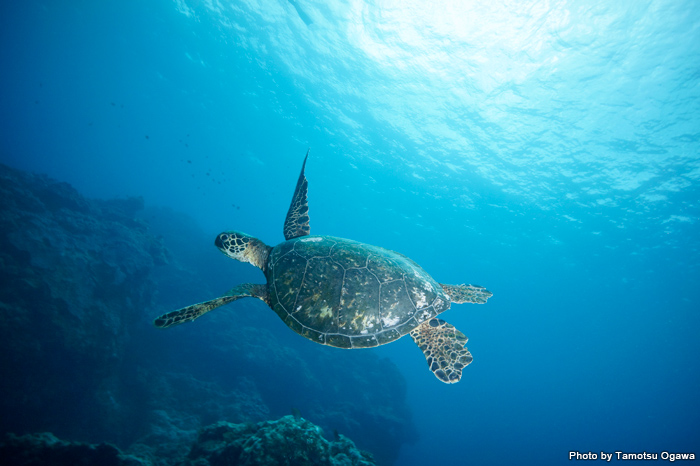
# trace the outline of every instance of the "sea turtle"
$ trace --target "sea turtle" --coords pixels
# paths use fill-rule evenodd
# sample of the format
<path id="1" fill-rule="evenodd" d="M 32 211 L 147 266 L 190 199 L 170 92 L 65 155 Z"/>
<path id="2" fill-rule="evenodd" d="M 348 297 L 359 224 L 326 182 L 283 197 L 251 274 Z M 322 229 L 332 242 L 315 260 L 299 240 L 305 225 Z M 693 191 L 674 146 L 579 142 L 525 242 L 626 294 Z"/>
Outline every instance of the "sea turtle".
<path id="1" fill-rule="evenodd" d="M 341 348 L 367 348 L 389 343 L 409 333 L 426 357 L 430 369 L 441 382 L 454 383 L 460 380 L 463 368 L 472 362 L 472 357 L 466 347 L 467 338 L 454 327 L 436 316 L 450 308 L 450 303 L 484 303 L 493 294 L 480 286 L 439 284 L 415 262 L 400 253 L 342 238 L 310 235 L 307 196 L 308 184 L 304 172 L 308 156 L 307 152 L 284 225 L 285 241 L 273 248 L 252 236 L 236 231 L 222 232 L 214 243 L 226 256 L 258 266 L 266 276 L 267 284 L 240 284 L 220 297 L 164 314 L 153 321 L 156 326 L 163 328 L 193 320 L 218 307 L 244 297 L 255 297 L 265 302 L 294 331 L 314 342 Z"/>

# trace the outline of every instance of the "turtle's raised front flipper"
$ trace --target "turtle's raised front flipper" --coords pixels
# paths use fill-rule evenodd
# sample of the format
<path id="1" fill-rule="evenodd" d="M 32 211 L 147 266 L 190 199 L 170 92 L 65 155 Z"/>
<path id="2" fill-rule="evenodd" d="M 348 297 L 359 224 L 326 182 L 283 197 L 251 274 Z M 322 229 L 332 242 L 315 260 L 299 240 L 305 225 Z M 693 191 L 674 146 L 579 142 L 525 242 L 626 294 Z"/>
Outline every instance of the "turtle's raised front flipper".
<path id="1" fill-rule="evenodd" d="M 188 306 L 184 308 L 164 314 L 154 320 L 154 326 L 161 328 L 165 328 L 194 320 L 204 314 L 216 308 L 245 297 L 255 297 L 260 299 L 267 303 L 268 302 L 266 285 L 254 284 L 243 284 L 237 286 L 230 290 L 223 296 L 204 302 Z"/>
<path id="2" fill-rule="evenodd" d="M 291 204 L 286 217 L 283 231 L 285 239 L 289 240 L 297 237 L 309 235 L 310 231 L 307 196 L 308 184 L 304 174 L 305 165 L 309 151 L 307 151 Z"/>
<path id="3" fill-rule="evenodd" d="M 439 380 L 445 383 L 455 383 L 459 381 L 462 375 L 462 369 L 471 363 L 473 359 L 470 353 L 466 347 L 467 337 L 450 324 L 438 318 L 432 318 L 411 331 L 410 335 L 425 355 L 429 368 Z"/>
<path id="4" fill-rule="evenodd" d="M 450 298 L 453 303 L 473 303 L 482 304 L 486 303 L 487 299 L 492 296 L 491 292 L 482 287 L 473 285 L 452 285 L 440 284 L 445 292 Z"/>

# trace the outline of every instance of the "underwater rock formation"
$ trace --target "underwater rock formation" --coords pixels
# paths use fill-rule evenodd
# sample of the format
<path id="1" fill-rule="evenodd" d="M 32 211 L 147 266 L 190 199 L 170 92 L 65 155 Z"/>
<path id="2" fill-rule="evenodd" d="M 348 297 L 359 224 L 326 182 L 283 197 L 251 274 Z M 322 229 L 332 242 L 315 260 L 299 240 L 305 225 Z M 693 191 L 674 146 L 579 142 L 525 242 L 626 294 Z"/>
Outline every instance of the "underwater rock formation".
<path id="1" fill-rule="evenodd" d="M 176 463 L 180 466 L 374 466 L 375 462 L 369 453 L 358 450 L 351 440 L 339 434 L 330 442 L 323 437 L 321 428 L 299 417 L 285 416 L 278 420 L 257 423 L 237 424 L 222 422 L 203 428 L 189 450 L 189 454 Z M 8 434 L 0 444 L 0 466 L 41 466 L 49 464 L 55 466 L 93 466 L 152 466 L 164 463 L 150 451 L 142 450 L 126 454 L 113 445 L 103 443 L 95 445 L 61 440 L 49 432 L 19 436 Z"/>
<path id="2" fill-rule="evenodd" d="M 278 420 L 261 422 L 256 424 L 234 424 L 223 422 L 207 427 L 201 431 L 187 458 L 180 466 L 332 466 L 370 466 L 375 464 L 371 455 L 357 449 L 352 441 L 339 434 L 334 441 L 328 441 L 323 437 L 321 428 L 299 417 L 285 416 Z"/>
<path id="3" fill-rule="evenodd" d="M 125 413 L 116 400 L 116 393 L 122 388 L 121 375 L 134 323 L 143 318 L 143 309 L 150 305 L 153 294 L 148 275 L 156 264 L 165 264 L 167 253 L 158 240 L 148 233 L 146 225 L 133 219 L 134 211 L 143 206 L 143 199 L 133 199 L 98 202 L 84 199 L 70 185 L 1 166 L 0 171 L 0 343 L 0 429 L 21 432 L 50 430 L 73 436 L 90 430 L 114 432 L 116 426 L 123 422 Z M 75 419 L 74 429 L 65 421 L 69 417 Z"/>
<path id="4" fill-rule="evenodd" d="M 66 442 L 59 439 L 49 432 L 18 437 L 10 434 L 0 443 L 0 466 L 91 466 L 95 465 L 106 466 L 150 466 L 149 462 L 132 456 L 123 454 L 118 448 L 108 444 L 91 445 L 77 442 Z"/>
<path id="5" fill-rule="evenodd" d="M 173 275 L 184 274 L 169 258 L 161 238 L 154 236 L 145 220 L 135 218 L 144 206 L 143 200 L 136 198 L 105 201 L 86 199 L 67 184 L 0 165 L 0 360 L 0 432 L 30 433 L 49 430 L 62 437 L 92 442 L 110 441 L 124 447 L 138 440 L 158 437 L 155 432 L 163 433 L 163 413 L 167 413 L 172 443 L 192 441 L 201 425 L 223 419 L 240 421 L 267 419 L 269 412 L 252 383 L 243 383 L 241 377 L 223 387 L 214 380 L 201 380 L 189 373 L 186 366 L 175 366 L 175 370 L 161 370 L 162 361 L 152 359 L 154 347 L 146 344 L 156 341 L 151 312 L 159 288 L 153 278 L 155 269 L 172 270 Z"/>
<path id="6" fill-rule="evenodd" d="M 87 199 L 67 184 L 0 165 L 0 433 L 26 434 L 49 431 L 61 438 L 93 443 L 108 442 L 160 465 L 173 464 L 185 455 L 202 427 L 223 420 L 236 423 L 257 422 L 286 415 L 293 406 L 328 433 L 336 430 L 350 437 L 360 448 L 371 451 L 379 464 L 391 465 L 401 444 L 415 440 L 416 434 L 405 399 L 405 382 L 394 365 L 369 351 L 348 351 L 314 345 L 293 333 L 262 303 L 245 299 L 192 323 L 167 331 L 154 328 L 152 318 L 198 299 L 208 299 L 243 281 L 238 268 L 214 249 L 212 238 L 198 230 L 191 219 L 167 209 L 146 207 L 140 197 L 107 201 Z"/>

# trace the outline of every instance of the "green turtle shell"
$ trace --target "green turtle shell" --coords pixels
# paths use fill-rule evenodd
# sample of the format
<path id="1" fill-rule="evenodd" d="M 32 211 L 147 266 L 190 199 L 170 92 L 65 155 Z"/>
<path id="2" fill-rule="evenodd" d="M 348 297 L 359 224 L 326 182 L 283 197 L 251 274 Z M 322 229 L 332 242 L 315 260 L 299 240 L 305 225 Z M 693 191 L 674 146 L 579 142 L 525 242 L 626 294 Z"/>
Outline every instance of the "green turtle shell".
<path id="1" fill-rule="evenodd" d="M 271 251 L 265 271 L 268 283 L 270 306 L 290 328 L 310 340 L 327 345 L 344 348 L 372 347 L 391 342 L 408 333 L 423 322 L 450 308 L 450 301 L 439 284 L 419 266 L 407 257 L 389 250 L 345 239 L 326 236 L 302 236 L 279 244 Z"/>

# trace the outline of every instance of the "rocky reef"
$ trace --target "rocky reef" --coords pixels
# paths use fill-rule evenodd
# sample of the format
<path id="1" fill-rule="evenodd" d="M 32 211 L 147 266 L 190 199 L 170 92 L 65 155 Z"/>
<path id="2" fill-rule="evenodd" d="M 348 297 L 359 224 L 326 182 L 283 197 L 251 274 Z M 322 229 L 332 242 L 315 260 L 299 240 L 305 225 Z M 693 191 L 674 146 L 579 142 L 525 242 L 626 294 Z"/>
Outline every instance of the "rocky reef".
<path id="1" fill-rule="evenodd" d="M 158 465 L 171 465 L 183 461 L 218 464 L 212 455 L 193 458 L 204 433 L 235 424 L 217 424 L 198 433 L 204 426 L 223 421 L 250 426 L 286 415 L 294 407 L 327 434 L 341 432 L 322 449 L 330 464 L 360 464 L 339 446 L 347 434 L 361 449 L 371 451 L 379 464 L 392 464 L 402 443 L 415 441 L 416 434 L 405 399 L 405 382 L 394 365 L 369 351 L 350 351 L 318 346 L 295 335 L 259 300 L 241 300 L 192 324 L 166 330 L 155 329 L 151 321 L 157 315 L 200 300 L 210 299 L 245 279 L 212 245 L 212 238 L 200 231 L 187 216 L 164 208 L 146 207 L 143 199 L 94 200 L 83 197 L 69 185 L 0 165 L 0 432 L 22 435 L 48 431 L 60 438 L 96 444 L 107 442 Z M 312 428 L 301 419 L 281 418 L 275 428 L 288 428 L 291 421 L 301 430 Z M 267 425 L 245 434 L 268 439 Z M 228 449 L 234 448 L 229 433 L 219 444 Z"/>
<path id="2" fill-rule="evenodd" d="M 256 423 L 236 424 L 220 422 L 202 429 L 187 456 L 176 464 L 182 466 L 374 466 L 375 462 L 369 453 L 358 450 L 352 441 L 341 435 L 330 441 L 323 437 L 321 428 L 299 417 L 286 416 L 278 420 Z M 96 445 L 62 441 L 50 433 L 16 436 L 9 433 L 0 445 L 0 465 L 25 466 L 42 466 L 48 464 L 59 466 L 99 465 L 104 466 L 151 466 L 161 462 L 161 458 L 153 455 L 152 451 L 143 447 L 134 454 L 125 454 L 117 447 L 104 443 Z"/>
<path id="3" fill-rule="evenodd" d="M 358 450 L 352 441 L 340 434 L 330 442 L 323 437 L 321 428 L 299 417 L 286 416 L 278 420 L 261 422 L 256 424 L 234 424 L 222 422 L 207 427 L 201 431 L 186 460 L 180 466 L 226 466 L 230 465 L 253 466 L 283 466 L 370 466 L 375 464 L 371 454 Z"/>
<path id="4" fill-rule="evenodd" d="M 124 364 L 137 323 L 144 318 L 143 311 L 151 306 L 155 291 L 149 284 L 149 276 L 155 266 L 166 263 L 166 251 L 159 240 L 149 234 L 146 225 L 134 220 L 134 213 L 143 207 L 143 200 L 135 199 L 107 202 L 94 202 L 83 198 L 70 185 L 0 166 L 0 337 L 0 366 L 3 372 L 0 382 L 0 427 L 5 431 L 27 432 L 39 428 L 77 437 L 88 433 L 100 437 L 120 432 L 118 426 L 130 414 L 117 402 L 118 394 L 129 383 Z"/>
<path id="5" fill-rule="evenodd" d="M 50 433 L 40 433 L 21 436 L 8 434 L 0 444 L 0 466 L 43 466 L 47 465 L 58 466 L 90 466 L 94 465 L 107 466 L 146 466 L 150 465 L 149 461 L 123 454 L 117 447 L 109 444 L 102 444 L 94 445 L 77 442 L 67 442 L 59 439 Z"/>

